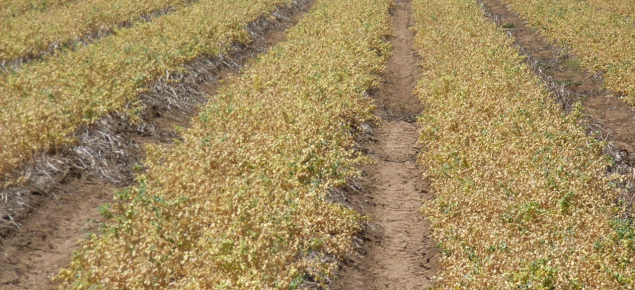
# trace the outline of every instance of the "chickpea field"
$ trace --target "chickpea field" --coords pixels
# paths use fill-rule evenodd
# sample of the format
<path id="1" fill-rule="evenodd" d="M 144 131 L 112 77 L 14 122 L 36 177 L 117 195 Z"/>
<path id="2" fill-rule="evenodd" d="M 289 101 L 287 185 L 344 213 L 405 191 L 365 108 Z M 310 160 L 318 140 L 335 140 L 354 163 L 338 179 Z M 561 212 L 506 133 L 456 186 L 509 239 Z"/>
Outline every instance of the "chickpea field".
<path id="1" fill-rule="evenodd" d="M 635 2 L 623 0 L 346 0 L 55 0 L 0 0 L 0 251 L 0 289 L 635 289 L 635 53 Z"/>

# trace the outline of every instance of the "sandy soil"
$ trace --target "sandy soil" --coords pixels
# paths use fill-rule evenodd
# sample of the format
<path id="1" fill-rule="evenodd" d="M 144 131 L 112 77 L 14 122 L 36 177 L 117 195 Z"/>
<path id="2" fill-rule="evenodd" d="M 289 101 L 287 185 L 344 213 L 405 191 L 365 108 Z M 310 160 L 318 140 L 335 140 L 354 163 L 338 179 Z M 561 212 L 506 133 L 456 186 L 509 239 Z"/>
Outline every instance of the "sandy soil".
<path id="1" fill-rule="evenodd" d="M 417 165 L 416 158 L 420 148 L 417 142 L 419 133 L 415 118 L 423 108 L 412 94 L 417 80 L 418 61 L 413 49 L 414 33 L 409 30 L 411 19 L 410 1 L 401 0 L 397 2 L 393 17 L 393 36 L 391 40 L 394 47 L 394 52 L 389 61 L 383 90 L 374 94 L 378 107 L 376 114 L 384 120 L 371 136 L 360 142 L 377 163 L 364 169 L 364 177 L 360 180 L 362 191 L 349 197 L 352 206 L 372 219 L 362 236 L 358 255 L 351 258 L 342 268 L 334 285 L 334 289 L 423 289 L 432 285 L 432 278 L 438 270 L 438 259 L 440 254 L 431 236 L 432 232 L 429 223 L 420 212 L 423 200 L 433 198 L 430 185 L 422 176 L 423 169 Z"/>

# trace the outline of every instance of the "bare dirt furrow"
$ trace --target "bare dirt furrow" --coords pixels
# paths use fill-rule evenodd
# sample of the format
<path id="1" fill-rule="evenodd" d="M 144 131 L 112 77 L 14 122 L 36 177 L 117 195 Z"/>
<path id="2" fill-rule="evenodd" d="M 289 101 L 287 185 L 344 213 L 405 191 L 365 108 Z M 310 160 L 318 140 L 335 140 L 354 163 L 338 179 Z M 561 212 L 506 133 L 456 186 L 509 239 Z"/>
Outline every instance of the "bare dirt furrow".
<path id="1" fill-rule="evenodd" d="M 394 51 L 388 62 L 385 85 L 383 90 L 374 94 L 378 107 L 375 113 L 385 121 L 362 144 L 376 163 L 363 169 L 365 175 L 361 180 L 362 194 L 349 196 L 353 206 L 371 219 L 362 239 L 367 240 L 362 243 L 358 256 L 352 258 L 341 270 L 339 279 L 335 283 L 335 289 L 423 289 L 432 285 L 432 277 L 437 273 L 439 253 L 431 236 L 432 232 L 429 222 L 422 216 L 420 209 L 424 200 L 432 198 L 430 183 L 422 178 L 423 169 L 418 166 L 416 160 L 420 147 L 417 142 L 419 133 L 415 120 L 423 108 L 413 95 L 413 91 L 416 86 L 418 63 L 413 47 L 414 33 L 409 30 L 411 18 L 410 1 L 399 0 L 393 14 L 393 35 L 391 39 Z"/>
<path id="2" fill-rule="evenodd" d="M 145 154 L 143 145 L 150 144 L 170 146 L 179 135 L 175 127 L 187 128 L 189 119 L 197 113 L 193 103 L 184 107 L 169 103 L 172 99 L 163 100 L 145 100 L 147 109 L 143 114 L 144 124 L 133 124 L 113 125 L 113 118 L 105 121 L 108 125 L 108 133 L 126 148 L 114 149 L 114 153 L 125 155 L 125 158 L 114 160 L 107 166 L 118 167 L 112 170 L 121 173 L 125 178 L 119 182 L 105 181 L 94 176 L 96 172 L 88 172 L 68 165 L 59 173 L 40 184 L 32 184 L 21 190 L 26 197 L 20 201 L 19 219 L 15 219 L 14 227 L 0 229 L 0 289 L 14 290 L 21 289 L 55 289 L 58 285 L 49 279 L 70 263 L 73 251 L 79 248 L 77 243 L 86 233 L 98 231 L 100 221 L 99 206 L 112 201 L 114 192 L 133 183 L 134 170 L 132 165 L 136 163 L 143 164 Z M 285 39 L 284 31 L 298 23 L 313 1 L 307 0 L 296 1 L 296 6 L 279 12 L 276 21 L 261 25 L 255 24 L 253 30 L 256 40 L 247 47 L 237 47 L 235 51 L 212 64 L 207 60 L 201 61 L 203 68 L 194 66 L 190 77 L 194 79 L 184 85 L 176 84 L 179 88 L 170 92 L 191 93 L 197 95 L 214 94 L 218 86 L 231 74 L 235 74 L 252 59 Z M 98 127 L 86 129 L 87 136 L 92 136 L 106 129 Z M 55 161 L 56 156 L 44 158 Z"/>

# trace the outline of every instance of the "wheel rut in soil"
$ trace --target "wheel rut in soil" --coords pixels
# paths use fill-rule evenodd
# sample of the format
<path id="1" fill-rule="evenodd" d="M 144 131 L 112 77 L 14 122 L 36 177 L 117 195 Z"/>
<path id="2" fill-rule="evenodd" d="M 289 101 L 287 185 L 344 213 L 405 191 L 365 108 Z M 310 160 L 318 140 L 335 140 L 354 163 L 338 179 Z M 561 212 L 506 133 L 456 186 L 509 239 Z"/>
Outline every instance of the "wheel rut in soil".
<path id="1" fill-rule="evenodd" d="M 413 47 L 414 33 L 409 30 L 411 9 L 410 1 L 398 0 L 393 15 L 393 35 L 391 39 L 394 51 L 388 62 L 384 90 L 374 93 L 378 107 L 375 114 L 383 119 L 381 126 L 375 129 L 371 136 L 361 142 L 376 163 L 363 168 L 364 176 L 361 180 L 363 193 L 348 197 L 353 207 L 371 219 L 362 237 L 365 241 L 359 250 L 359 255 L 350 259 L 342 268 L 334 285 L 334 289 L 423 289 L 433 285 L 432 280 L 438 269 L 439 252 L 433 239 L 430 224 L 421 213 L 420 209 L 424 200 L 433 198 L 429 182 L 423 179 L 423 169 L 417 165 L 417 155 L 421 148 L 418 144 L 419 129 L 415 122 L 417 116 L 422 110 L 422 106 L 413 95 L 417 79 L 418 61 Z"/>
<path id="2" fill-rule="evenodd" d="M 581 66 L 578 58 L 539 34 L 533 28 L 527 27 L 525 20 L 508 8 L 504 2 L 497 0 L 479 0 L 483 5 L 486 13 L 500 26 L 505 28 L 514 39 L 521 51 L 536 62 L 534 68 L 543 79 L 549 78 L 550 88 L 557 95 L 565 94 L 570 95 L 570 100 L 560 100 L 570 105 L 577 100 L 581 100 L 588 119 L 588 125 L 592 130 L 600 132 L 615 144 L 619 149 L 631 152 L 635 151 L 635 112 L 631 106 L 620 99 L 610 90 L 605 89 L 604 82 L 601 73 L 585 71 Z"/>
<path id="3" fill-rule="evenodd" d="M 93 176 L 88 172 L 83 172 L 71 169 L 43 186 L 47 190 L 29 189 L 24 194 L 31 195 L 24 199 L 24 209 L 15 222 L 16 228 L 0 229 L 0 290 L 43 289 L 57 289 L 57 284 L 51 281 L 51 277 L 59 273 L 60 269 L 69 265 L 73 251 L 79 249 L 77 242 L 88 233 L 97 231 L 102 220 L 98 210 L 99 206 L 112 201 L 114 192 L 134 183 L 132 179 L 117 183 L 102 180 Z M 183 91 L 213 95 L 224 79 L 237 72 L 252 59 L 285 39 L 285 31 L 300 21 L 313 2 L 309 0 L 298 0 L 297 6 L 281 14 L 278 22 L 267 25 L 257 32 L 258 38 L 247 47 L 240 48 L 219 61 L 220 65 L 212 64 L 201 69 L 206 72 L 201 74 L 195 66 L 190 87 L 182 87 Z M 142 163 L 145 155 L 144 145 L 149 144 L 164 146 L 172 146 L 174 139 L 179 139 L 174 127 L 187 128 L 190 118 L 197 113 L 195 106 L 185 110 L 160 103 L 151 103 L 145 115 L 143 125 L 154 128 L 150 135 L 128 129 L 116 133 L 128 145 L 125 154 L 130 155 L 127 159 Z M 134 176 L 130 164 L 115 163 L 111 166 L 128 168 L 126 175 Z M 99 127 L 88 130 L 99 131 Z M 208 60 L 201 63 L 208 64 Z"/>

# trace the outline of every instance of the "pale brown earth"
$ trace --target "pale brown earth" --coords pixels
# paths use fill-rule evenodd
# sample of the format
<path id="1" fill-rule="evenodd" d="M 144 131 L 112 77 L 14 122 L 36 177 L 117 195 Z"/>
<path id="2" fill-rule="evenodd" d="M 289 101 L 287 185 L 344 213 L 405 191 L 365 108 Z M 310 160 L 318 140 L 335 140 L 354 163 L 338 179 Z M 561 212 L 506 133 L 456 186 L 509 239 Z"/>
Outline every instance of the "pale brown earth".
<path id="1" fill-rule="evenodd" d="M 424 289 L 433 285 L 432 278 L 438 270 L 438 261 L 440 254 L 433 239 L 430 224 L 420 211 L 424 200 L 433 198 L 430 183 L 423 178 L 423 169 L 417 165 L 417 155 L 421 148 L 418 143 L 419 130 L 416 124 L 416 116 L 424 109 L 412 94 L 417 82 L 418 62 L 413 46 L 414 33 L 408 29 L 411 25 L 411 1 L 398 0 L 393 15 L 393 36 L 390 40 L 395 50 L 389 59 L 383 90 L 374 93 L 377 105 L 376 115 L 383 119 L 382 123 L 368 136 L 360 138 L 360 146 L 376 163 L 363 168 L 363 177 L 349 191 L 347 199 L 351 206 L 370 218 L 370 222 L 360 237 L 358 253 L 347 261 L 340 270 L 338 279 L 334 282 L 333 289 Z"/>
<path id="2" fill-rule="evenodd" d="M 187 129 L 189 119 L 197 112 L 195 107 L 188 107 L 184 110 L 176 109 L 165 103 L 149 102 L 144 113 L 144 126 L 153 129 L 148 132 L 143 130 L 126 128 L 110 132 L 127 145 L 121 149 L 126 158 L 125 163 L 114 163 L 126 176 L 122 182 L 109 182 L 95 177 L 91 174 L 74 168 L 66 169 L 50 180 L 43 181 L 41 185 L 27 185 L 22 194 L 27 196 L 17 202 L 21 209 L 13 213 L 13 227 L 4 226 L 0 231 L 0 290 L 42 289 L 57 289 L 57 284 L 50 279 L 70 263 L 73 251 L 79 248 L 77 242 L 89 232 L 98 233 L 100 218 L 98 207 L 107 203 L 113 202 L 113 192 L 134 184 L 134 175 L 131 164 L 138 163 L 142 164 L 145 156 L 144 146 L 148 144 L 171 146 L 178 134 L 174 129 L 175 125 Z M 240 68 L 272 46 L 285 39 L 284 31 L 298 22 L 311 5 L 311 0 L 300 0 L 297 7 L 281 12 L 280 18 L 274 23 L 255 29 L 258 35 L 257 39 L 246 47 L 240 47 L 230 55 L 224 56 L 214 68 L 199 79 L 189 83 L 191 87 L 181 88 L 185 91 L 195 91 L 199 94 L 213 94 L 223 79 L 238 72 Z M 103 128 L 95 127 L 86 130 L 98 131 Z"/>

